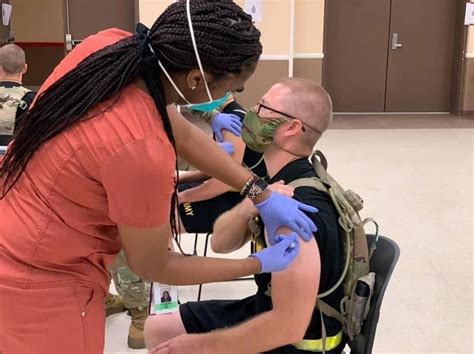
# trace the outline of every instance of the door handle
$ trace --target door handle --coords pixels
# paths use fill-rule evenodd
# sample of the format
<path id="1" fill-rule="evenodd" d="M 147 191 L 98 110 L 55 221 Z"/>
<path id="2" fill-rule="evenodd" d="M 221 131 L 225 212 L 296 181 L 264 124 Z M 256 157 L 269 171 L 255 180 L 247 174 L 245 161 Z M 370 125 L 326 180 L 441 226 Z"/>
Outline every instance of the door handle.
<path id="1" fill-rule="evenodd" d="M 68 34 L 65 35 L 65 43 L 66 51 L 71 51 L 73 47 L 73 44 L 72 35 L 68 33 Z"/>
<path id="2" fill-rule="evenodd" d="M 74 46 L 81 43 L 83 41 L 81 40 L 76 40 L 72 39 L 72 35 L 68 33 L 65 38 L 66 49 L 68 52 L 72 50 Z"/>
<path id="3" fill-rule="evenodd" d="M 392 44 L 391 46 L 392 50 L 396 50 L 403 47 L 403 44 L 399 43 L 398 44 L 399 37 L 399 33 L 395 32 L 393 33 L 392 34 Z"/>

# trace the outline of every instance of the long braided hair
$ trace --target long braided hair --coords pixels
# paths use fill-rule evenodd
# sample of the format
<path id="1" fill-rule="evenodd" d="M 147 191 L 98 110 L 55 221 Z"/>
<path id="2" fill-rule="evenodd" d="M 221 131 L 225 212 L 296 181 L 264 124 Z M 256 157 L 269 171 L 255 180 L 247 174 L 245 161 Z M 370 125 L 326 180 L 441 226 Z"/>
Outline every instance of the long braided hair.
<path id="1" fill-rule="evenodd" d="M 166 108 L 166 99 L 164 87 L 161 81 L 161 70 L 157 62 L 158 58 L 169 73 L 187 72 L 198 67 L 191 39 L 186 12 L 186 1 L 182 0 L 169 6 L 156 21 L 150 31 L 142 25 L 137 27 L 137 33 L 90 55 L 40 95 L 31 110 L 22 117 L 22 122 L 0 168 L 0 178 L 4 179 L 0 199 L 5 197 L 21 176 L 32 157 L 43 144 L 82 120 L 86 119 L 86 113 L 98 104 L 114 97 L 112 105 L 119 100 L 121 91 L 129 84 L 138 79 L 143 79 L 163 121 L 164 130 L 176 151 L 170 120 Z M 231 0 L 192 0 L 190 4 L 195 37 L 204 70 L 217 80 L 229 74 L 240 74 L 255 65 L 262 52 L 260 33 L 253 24 L 250 16 Z M 170 218 L 174 234 L 177 234 L 173 206 Z M 177 196 L 176 187 L 171 203 L 176 206 Z"/>

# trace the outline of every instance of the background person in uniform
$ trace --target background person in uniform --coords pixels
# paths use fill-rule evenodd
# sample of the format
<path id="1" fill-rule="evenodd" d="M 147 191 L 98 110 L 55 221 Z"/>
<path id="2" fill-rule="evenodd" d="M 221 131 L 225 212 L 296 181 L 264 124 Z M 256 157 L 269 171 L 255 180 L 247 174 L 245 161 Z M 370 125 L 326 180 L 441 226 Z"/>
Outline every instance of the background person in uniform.
<path id="1" fill-rule="evenodd" d="M 21 116 L 26 112 L 33 101 L 35 93 L 23 86 L 23 76 L 27 71 L 28 67 L 26 63 L 25 52 L 18 46 L 14 44 L 8 44 L 0 48 L 0 136 L 12 136 L 16 126 L 20 123 Z M 6 145 L 5 142 L 0 142 L 0 145 Z"/>
<path id="2" fill-rule="evenodd" d="M 144 337 L 143 331 L 145 322 L 148 316 L 149 307 L 150 283 L 141 277 L 135 274 L 130 268 L 127 263 L 125 253 L 121 250 L 116 259 L 110 268 L 110 274 L 113 280 L 116 289 L 119 295 L 108 294 L 105 301 L 106 311 L 106 315 L 110 315 L 121 311 L 128 310 L 131 318 L 129 329 L 127 342 L 129 347 L 133 349 L 141 349 L 145 348 Z"/>
<path id="3" fill-rule="evenodd" d="M 179 311 L 167 316 L 150 316 L 145 327 L 146 340 L 152 354 L 183 353 L 270 353 L 281 354 L 312 353 L 296 347 L 303 338 L 312 341 L 304 344 L 317 345 L 321 343 L 321 325 L 320 314 L 315 308 L 317 294 L 328 290 L 337 282 L 343 271 L 344 257 L 339 237 L 338 216 L 329 196 L 311 187 L 301 187 L 294 190 L 294 198 L 317 207 L 319 212 L 310 216 L 319 227 L 311 242 L 303 244 L 296 261 L 286 270 L 279 273 L 254 275 L 258 289 L 256 294 L 241 300 L 216 300 L 197 302 L 189 302 L 180 306 Z M 332 117 L 332 105 L 330 97 L 322 87 L 308 80 L 292 78 L 283 80 L 272 86 L 262 99 L 246 116 L 242 130 L 242 136 L 248 147 L 263 153 L 270 177 L 269 183 L 276 183 L 281 180 L 288 183 L 300 178 L 316 176 L 314 169 L 308 160 L 316 143 L 329 125 Z M 216 222 L 210 247 L 217 253 L 228 253 L 240 248 L 252 239 L 248 224 L 250 219 L 258 216 L 256 208 L 245 200 L 237 206 L 221 216 Z M 341 326 L 337 320 L 324 316 L 324 321 L 330 346 L 327 353 L 340 353 L 344 343 L 342 339 Z M 259 220 L 260 233 L 254 241 L 254 247 L 261 250 L 275 241 L 263 236 L 264 224 Z M 343 295 L 342 285 L 324 300 L 338 310 Z"/>
<path id="4" fill-rule="evenodd" d="M 43 85 L 33 107 L 25 114 L 21 127 L 0 164 L 0 351 L 7 353 L 98 353 L 104 350 L 105 322 L 104 300 L 109 288 L 108 267 L 123 248 L 130 268 L 143 278 L 171 285 L 198 284 L 231 279 L 272 269 L 276 271 L 287 268 L 299 251 L 298 238 L 289 238 L 252 256 L 241 259 L 185 257 L 168 249 L 168 241 L 176 232 L 173 206 L 176 200 L 176 155 L 180 154 L 198 168 L 232 186 L 254 202 L 263 218 L 275 227 L 286 225 L 308 238 L 316 226 L 304 212 L 317 210 L 269 190 L 265 182 L 256 178 L 230 158 L 208 137 L 178 114 L 175 104 L 216 108 L 232 92 L 242 88 L 255 69 L 262 51 L 259 32 L 252 23 L 251 17 L 231 0 L 189 0 L 172 3 L 161 15 L 150 30 L 139 23 L 136 34 L 110 28 L 87 38 L 63 59 Z"/>

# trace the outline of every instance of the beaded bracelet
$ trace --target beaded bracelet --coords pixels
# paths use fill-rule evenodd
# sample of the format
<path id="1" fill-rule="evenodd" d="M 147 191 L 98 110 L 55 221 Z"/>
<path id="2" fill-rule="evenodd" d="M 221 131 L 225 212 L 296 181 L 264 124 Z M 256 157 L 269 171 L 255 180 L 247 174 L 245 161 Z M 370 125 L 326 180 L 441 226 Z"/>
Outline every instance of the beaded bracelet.
<path id="1" fill-rule="evenodd" d="M 258 177 L 257 176 L 253 176 L 249 178 L 244 185 L 241 190 L 240 193 L 241 196 L 246 197 L 248 194 L 252 185 L 253 185 Z"/>
<path id="2" fill-rule="evenodd" d="M 241 194 L 244 197 L 246 197 L 253 201 L 268 187 L 268 184 L 262 179 L 256 176 L 254 176 L 248 180 L 242 189 Z"/>

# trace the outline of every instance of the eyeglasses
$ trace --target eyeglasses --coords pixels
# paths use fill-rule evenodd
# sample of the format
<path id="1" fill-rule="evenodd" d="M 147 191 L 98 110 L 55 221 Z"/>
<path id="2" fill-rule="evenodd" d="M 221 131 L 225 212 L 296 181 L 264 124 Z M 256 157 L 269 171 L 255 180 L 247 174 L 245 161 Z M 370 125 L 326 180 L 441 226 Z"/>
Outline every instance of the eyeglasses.
<path id="1" fill-rule="evenodd" d="M 286 118 L 293 119 L 299 119 L 295 117 L 286 113 L 282 112 L 267 106 L 261 103 L 258 103 L 257 106 L 257 112 L 256 110 L 257 115 L 260 115 L 260 112 L 262 108 L 281 115 Z M 304 132 L 306 131 L 305 126 L 304 128 L 305 123 L 303 121 L 302 131 Z M 312 129 L 311 126 L 310 129 Z"/>
<path id="2" fill-rule="evenodd" d="M 288 118 L 293 119 L 297 119 L 297 118 L 293 116 L 283 112 L 277 110 L 267 106 L 261 103 L 258 103 L 257 106 L 257 112 L 256 110 L 257 115 L 259 115 L 262 108 L 281 115 Z"/>
<path id="3" fill-rule="evenodd" d="M 303 124 L 302 129 L 303 132 L 306 132 L 305 126 L 306 126 L 310 129 L 319 134 L 322 135 L 322 133 L 318 130 L 310 126 L 304 122 L 300 119 L 291 115 L 277 110 L 267 106 L 259 102 L 257 105 L 257 109 L 256 111 L 257 115 L 260 115 L 260 112 L 262 108 L 281 115 L 286 118 L 293 119 L 299 119 L 302 123 Z"/>

